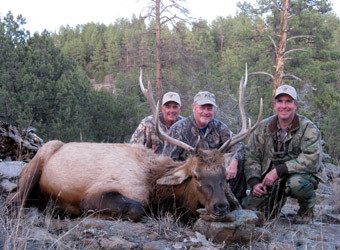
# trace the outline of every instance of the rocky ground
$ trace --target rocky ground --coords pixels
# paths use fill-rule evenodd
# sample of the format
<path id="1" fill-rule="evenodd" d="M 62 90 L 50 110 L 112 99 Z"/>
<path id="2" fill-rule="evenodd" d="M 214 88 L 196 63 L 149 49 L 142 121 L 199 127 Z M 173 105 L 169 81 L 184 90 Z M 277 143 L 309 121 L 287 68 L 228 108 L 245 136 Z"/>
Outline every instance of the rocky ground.
<path id="1" fill-rule="evenodd" d="M 52 217 L 53 204 L 43 213 L 36 208 L 25 208 L 21 210 L 20 215 L 13 218 L 8 214 L 4 205 L 7 197 L 16 190 L 17 177 L 25 163 L 21 162 L 0 162 L 0 187 L 1 191 L 0 202 L 0 249 L 296 249 L 340 249 L 340 173 L 339 166 L 327 164 L 327 171 L 330 178 L 328 183 L 320 185 L 317 193 L 318 203 L 315 209 L 315 217 L 313 222 L 305 225 L 298 225 L 291 222 L 292 215 L 297 211 L 298 206 L 292 198 L 288 200 L 282 211 L 282 216 L 276 220 L 263 223 L 257 214 L 245 210 L 233 211 L 232 215 L 237 217 L 234 222 L 209 222 L 200 220 L 192 227 L 181 225 L 170 215 L 159 218 L 144 217 L 140 223 L 118 220 L 103 220 L 89 216 L 75 219 Z"/>

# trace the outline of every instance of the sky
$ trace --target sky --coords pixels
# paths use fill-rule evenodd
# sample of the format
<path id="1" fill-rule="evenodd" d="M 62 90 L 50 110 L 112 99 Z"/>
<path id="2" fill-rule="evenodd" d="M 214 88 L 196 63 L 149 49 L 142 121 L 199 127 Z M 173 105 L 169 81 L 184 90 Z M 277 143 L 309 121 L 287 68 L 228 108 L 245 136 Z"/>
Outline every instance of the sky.
<path id="1" fill-rule="evenodd" d="M 115 22 L 119 18 L 126 18 L 131 19 L 132 15 L 140 16 L 139 15 L 149 0 L 57 0 L 2 0 L 0 4 L 0 12 L 1 20 L 10 10 L 15 17 L 20 14 L 27 19 L 24 28 L 32 33 L 37 32 L 41 33 L 45 29 L 52 32 L 58 32 L 60 27 L 68 25 L 74 27 L 79 24 L 85 24 L 90 22 L 101 23 L 108 25 Z M 190 12 L 190 16 L 194 18 L 202 18 L 210 22 L 218 16 L 226 17 L 235 14 L 237 9 L 236 3 L 241 0 L 187 0 L 183 4 Z M 333 9 L 339 17 L 340 15 L 340 0 L 330 0 L 333 4 Z M 255 3 L 255 0 L 246 0 L 249 2 Z"/>

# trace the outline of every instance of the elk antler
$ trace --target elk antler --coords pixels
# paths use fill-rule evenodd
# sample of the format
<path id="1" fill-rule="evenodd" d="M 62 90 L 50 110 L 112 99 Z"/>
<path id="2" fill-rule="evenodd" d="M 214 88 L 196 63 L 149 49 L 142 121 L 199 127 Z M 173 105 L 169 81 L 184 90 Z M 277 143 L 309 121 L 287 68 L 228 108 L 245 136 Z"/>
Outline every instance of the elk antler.
<path id="1" fill-rule="evenodd" d="M 259 124 L 261 120 L 263 109 L 263 101 L 261 97 L 260 102 L 260 108 L 257 121 L 256 122 L 252 127 L 251 125 L 251 121 L 249 118 L 249 128 L 247 129 L 246 121 L 246 117 L 244 107 L 244 90 L 247 84 L 248 78 L 247 64 L 246 63 L 245 78 L 242 77 L 240 81 L 239 92 L 239 107 L 241 118 L 242 126 L 240 132 L 234 136 L 233 136 L 228 140 L 220 147 L 218 151 L 221 152 L 225 151 L 230 148 L 234 145 L 243 140 L 252 132 L 254 131 Z"/>
<path id="2" fill-rule="evenodd" d="M 140 68 L 140 73 L 139 82 L 141 90 L 144 95 L 148 101 L 150 106 L 152 110 L 152 113 L 155 114 L 156 108 L 155 100 L 154 99 L 152 93 L 152 87 L 150 81 L 148 81 L 148 89 L 145 89 L 142 80 L 142 68 Z"/>
<path id="3" fill-rule="evenodd" d="M 166 141 L 169 143 L 173 144 L 182 148 L 188 151 L 188 152 L 192 152 L 196 150 L 195 149 L 189 145 L 183 142 L 172 137 L 167 134 L 160 128 L 159 123 L 159 115 L 155 115 L 159 113 L 159 102 L 157 102 L 156 111 L 156 113 L 154 113 L 155 118 L 155 122 L 156 134 L 165 141 Z"/>

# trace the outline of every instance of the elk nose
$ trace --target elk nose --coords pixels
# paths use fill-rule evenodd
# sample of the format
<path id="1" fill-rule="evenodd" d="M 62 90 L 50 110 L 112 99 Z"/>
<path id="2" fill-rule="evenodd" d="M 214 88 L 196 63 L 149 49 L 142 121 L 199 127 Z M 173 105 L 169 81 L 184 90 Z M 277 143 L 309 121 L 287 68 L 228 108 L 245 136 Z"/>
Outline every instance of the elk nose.
<path id="1" fill-rule="evenodd" d="M 217 216 L 218 215 L 222 215 L 227 213 L 228 211 L 228 209 L 229 207 L 227 202 L 219 202 L 214 205 L 214 210 Z"/>

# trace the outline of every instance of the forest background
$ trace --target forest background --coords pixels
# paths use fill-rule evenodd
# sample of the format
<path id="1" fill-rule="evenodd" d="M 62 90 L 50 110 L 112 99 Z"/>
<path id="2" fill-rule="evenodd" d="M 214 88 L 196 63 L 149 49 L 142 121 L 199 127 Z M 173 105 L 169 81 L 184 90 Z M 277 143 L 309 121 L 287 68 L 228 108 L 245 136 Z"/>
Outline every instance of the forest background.
<path id="1" fill-rule="evenodd" d="M 155 68 L 155 19 L 133 15 L 132 19 L 122 18 L 109 25 L 97 23 L 80 24 L 75 27 L 61 27 L 58 32 L 53 33 L 46 31 L 32 34 L 24 28 L 25 20 L 23 16 L 14 17 L 10 12 L 0 18 L 0 120 L 22 128 L 35 127 L 39 136 L 45 141 L 56 139 L 64 141 L 128 142 L 141 119 L 151 113 L 150 107 L 139 88 L 139 69 L 143 68 L 143 79 L 145 83 L 149 80 L 154 84 L 156 75 Z M 238 3 L 239 11 L 234 17 L 218 17 L 209 24 L 203 19 L 189 23 L 184 21 L 178 21 L 174 24 L 163 25 L 161 32 L 161 55 L 163 92 L 175 91 L 180 93 L 184 107 L 182 115 L 187 116 L 191 114 L 191 105 L 194 95 L 200 90 L 212 91 L 216 96 L 218 107 L 216 117 L 229 125 L 235 134 L 240 127 L 238 104 L 238 88 L 241 77 L 245 75 L 245 65 L 248 64 L 248 83 L 245 96 L 245 105 L 247 116 L 255 120 L 258 112 L 260 97 L 264 99 L 264 118 L 272 114 L 272 96 L 273 80 L 270 76 L 274 71 L 276 57 L 275 48 L 280 32 L 280 11 L 272 6 L 273 0 L 259 0 L 256 9 L 251 3 Z M 332 161 L 338 163 L 340 153 L 340 19 L 332 10 L 328 1 L 306 0 L 291 0 L 287 48 L 290 53 L 286 57 L 284 83 L 292 85 L 297 88 L 300 100 L 298 112 L 310 118 L 321 130 L 325 143 L 325 152 L 332 156 Z M 110 89 L 95 90 L 94 85 L 105 80 L 112 84 Z M 251 74 L 254 72 L 266 72 L 262 74 Z"/>

